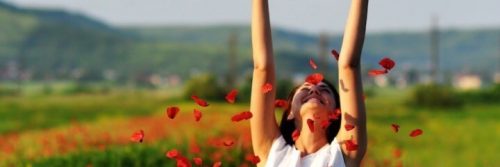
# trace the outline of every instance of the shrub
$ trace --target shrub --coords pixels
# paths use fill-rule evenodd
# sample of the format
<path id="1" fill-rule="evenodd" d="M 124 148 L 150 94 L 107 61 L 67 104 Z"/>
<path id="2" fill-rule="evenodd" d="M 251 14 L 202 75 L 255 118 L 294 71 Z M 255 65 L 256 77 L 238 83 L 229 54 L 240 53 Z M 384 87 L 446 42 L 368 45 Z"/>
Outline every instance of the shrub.
<path id="1" fill-rule="evenodd" d="M 184 89 L 184 93 L 183 97 L 190 100 L 192 95 L 196 95 L 201 98 L 203 99 L 210 100 L 224 100 L 225 95 L 225 91 L 224 90 L 220 85 L 216 77 L 212 74 L 201 74 L 203 75 L 198 75 L 188 80 Z"/>
<path id="2" fill-rule="evenodd" d="M 463 101 L 454 90 L 449 87 L 440 85 L 430 84 L 432 85 L 419 85 L 414 88 L 411 95 L 409 103 L 414 106 L 421 107 L 428 107 L 449 108 L 457 108 L 463 106 Z"/>

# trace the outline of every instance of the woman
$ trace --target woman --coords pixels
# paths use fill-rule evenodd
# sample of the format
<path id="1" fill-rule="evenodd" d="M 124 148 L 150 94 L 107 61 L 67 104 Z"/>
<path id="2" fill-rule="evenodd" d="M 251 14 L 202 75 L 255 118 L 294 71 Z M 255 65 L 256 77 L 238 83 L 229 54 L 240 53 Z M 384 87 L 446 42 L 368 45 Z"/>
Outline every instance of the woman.
<path id="1" fill-rule="evenodd" d="M 367 141 L 365 107 L 362 95 L 362 86 L 360 72 L 360 59 L 364 39 L 368 4 L 368 0 L 352 0 L 338 64 L 340 92 L 339 93 L 325 80 L 317 84 L 313 84 L 306 82 L 293 91 L 289 99 L 289 107 L 284 113 L 280 131 L 274 113 L 275 89 L 267 93 L 262 92 L 262 86 L 268 83 L 275 85 L 275 73 L 268 5 L 267 0 L 252 0 L 252 41 L 254 66 L 250 109 L 253 115 L 250 122 L 251 128 L 253 149 L 255 154 L 260 157 L 261 161 L 257 166 L 336 166 L 359 166 L 366 151 Z M 342 106 L 340 119 L 332 121 L 328 128 L 321 128 L 321 122 L 329 119 L 329 115 L 334 115 L 336 110 Z M 296 130 L 301 134 L 293 141 L 290 133 Z M 356 143 L 358 148 L 351 146 Z M 343 128 L 348 124 L 350 128 Z M 311 129 L 308 123 L 313 126 Z"/>

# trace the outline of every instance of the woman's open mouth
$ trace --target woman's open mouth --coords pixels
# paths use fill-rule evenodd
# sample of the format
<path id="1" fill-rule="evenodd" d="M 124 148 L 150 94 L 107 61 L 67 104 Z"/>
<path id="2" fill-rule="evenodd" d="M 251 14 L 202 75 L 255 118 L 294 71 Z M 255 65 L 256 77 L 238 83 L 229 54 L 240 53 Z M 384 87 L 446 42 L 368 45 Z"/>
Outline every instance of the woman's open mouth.
<path id="1" fill-rule="evenodd" d="M 304 98 L 302 102 L 303 104 L 309 101 L 313 101 L 313 102 L 315 101 L 320 103 L 324 105 L 325 103 L 324 99 L 320 96 L 316 95 L 312 94 L 314 95 L 306 96 L 308 97 Z"/>

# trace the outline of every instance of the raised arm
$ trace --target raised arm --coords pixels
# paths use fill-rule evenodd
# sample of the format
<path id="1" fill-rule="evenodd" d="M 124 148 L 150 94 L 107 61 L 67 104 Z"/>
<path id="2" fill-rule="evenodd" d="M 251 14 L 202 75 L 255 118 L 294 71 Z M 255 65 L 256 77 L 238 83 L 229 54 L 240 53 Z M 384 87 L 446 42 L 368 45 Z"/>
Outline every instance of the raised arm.
<path id="1" fill-rule="evenodd" d="M 252 87 L 250 109 L 253 115 L 252 119 L 250 121 L 252 142 L 254 153 L 262 159 L 258 166 L 263 166 L 267 160 L 267 157 L 272 144 L 273 140 L 279 136 L 279 129 L 275 117 L 274 111 L 275 89 L 274 87 L 271 92 L 265 93 L 262 92 L 262 88 L 267 82 L 275 86 L 275 70 L 273 56 L 272 41 L 268 5 L 267 0 L 252 0 L 252 45 L 254 69 L 253 72 Z"/>
<path id="2" fill-rule="evenodd" d="M 366 151 L 367 143 L 366 118 L 365 107 L 363 96 L 363 91 L 360 70 L 360 60 L 365 34 L 367 16 L 368 0 L 352 0 L 343 40 L 339 61 L 339 87 L 340 101 L 342 108 L 342 125 L 337 137 L 342 141 L 351 139 L 358 145 L 358 149 L 354 151 L 348 151 L 345 144 L 342 144 L 342 149 L 345 161 L 347 166 L 359 166 Z M 347 131 L 343 128 L 346 123 L 354 125 L 357 128 Z"/>

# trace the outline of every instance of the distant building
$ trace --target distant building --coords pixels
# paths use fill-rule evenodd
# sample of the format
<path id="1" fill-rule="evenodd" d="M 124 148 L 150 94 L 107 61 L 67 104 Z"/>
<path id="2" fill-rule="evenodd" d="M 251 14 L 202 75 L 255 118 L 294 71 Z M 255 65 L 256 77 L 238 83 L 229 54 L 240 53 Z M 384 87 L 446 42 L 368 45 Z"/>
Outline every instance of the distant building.
<path id="1" fill-rule="evenodd" d="M 494 83 L 496 84 L 500 84 L 500 72 L 497 72 L 495 73 L 493 79 L 494 77 Z"/>
<path id="2" fill-rule="evenodd" d="M 481 80 L 480 76 L 475 74 L 459 74 L 454 77 L 453 85 L 458 89 L 463 90 L 468 90 L 479 89 L 481 86 L 482 81 Z"/>

